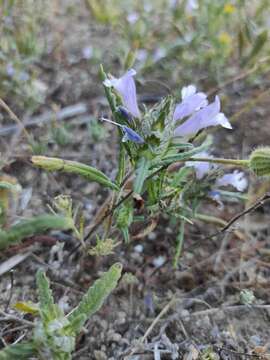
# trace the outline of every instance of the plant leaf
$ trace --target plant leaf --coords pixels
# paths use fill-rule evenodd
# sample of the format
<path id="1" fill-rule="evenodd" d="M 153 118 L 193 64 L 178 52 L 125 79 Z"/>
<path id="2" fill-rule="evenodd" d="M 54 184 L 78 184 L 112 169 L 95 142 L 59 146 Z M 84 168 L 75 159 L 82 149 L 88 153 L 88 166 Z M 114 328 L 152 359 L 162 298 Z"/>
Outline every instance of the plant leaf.
<path id="1" fill-rule="evenodd" d="M 39 307 L 40 313 L 44 324 L 46 324 L 50 321 L 57 318 L 60 314 L 60 311 L 54 303 L 54 301 L 48 278 L 46 277 L 45 272 L 41 269 L 37 270 L 36 279 L 38 289 Z"/>
<path id="2" fill-rule="evenodd" d="M 115 263 L 108 271 L 104 273 L 100 279 L 96 280 L 94 284 L 88 290 L 77 307 L 68 315 L 68 320 L 71 322 L 81 314 L 85 314 L 88 319 L 89 317 L 100 309 L 104 302 L 107 297 L 116 286 L 121 275 L 122 267 L 121 263 Z"/>
<path id="3" fill-rule="evenodd" d="M 265 30 L 258 35 L 255 41 L 253 48 L 252 48 L 250 53 L 247 57 L 243 59 L 242 64 L 242 66 L 246 66 L 248 63 L 252 62 L 259 53 L 263 48 L 267 41 L 268 37 L 268 32 L 269 31 Z"/>
<path id="4" fill-rule="evenodd" d="M 61 216 L 51 215 L 43 215 L 30 219 L 24 220 L 13 226 L 9 230 L 5 231 L 0 229 L 0 250 L 10 245 L 20 242 L 23 238 L 31 236 L 35 234 L 43 232 L 50 229 L 59 229 L 66 230 L 72 228 L 73 224 L 72 226 L 70 219 Z"/>
<path id="5" fill-rule="evenodd" d="M 25 313 L 29 313 L 35 315 L 39 313 L 39 309 L 37 305 L 30 302 L 16 302 L 13 307 L 18 310 Z"/>
<path id="6" fill-rule="evenodd" d="M 102 172 L 93 167 L 74 161 L 66 160 L 58 158 L 49 157 L 41 156 L 32 156 L 31 160 L 33 165 L 44 169 L 48 171 L 60 171 L 68 173 L 71 173 L 79 175 L 83 177 L 89 181 L 94 181 L 104 186 L 112 189 L 117 191 L 119 190 L 118 186 L 114 183 Z"/>
<path id="7" fill-rule="evenodd" d="M 144 182 L 148 175 L 148 172 L 151 161 L 145 157 L 142 157 L 138 162 L 137 167 L 135 173 L 136 173 L 136 177 L 134 182 L 133 189 L 135 193 L 140 194 L 143 188 L 143 186 Z"/>
<path id="8" fill-rule="evenodd" d="M 21 359 L 21 360 L 25 359 L 28 360 L 32 356 L 36 354 L 36 350 L 33 344 L 29 342 L 29 343 L 24 342 L 26 343 L 22 343 L 11 345 L 6 347 L 0 351 L 0 360 L 16 360 Z"/>

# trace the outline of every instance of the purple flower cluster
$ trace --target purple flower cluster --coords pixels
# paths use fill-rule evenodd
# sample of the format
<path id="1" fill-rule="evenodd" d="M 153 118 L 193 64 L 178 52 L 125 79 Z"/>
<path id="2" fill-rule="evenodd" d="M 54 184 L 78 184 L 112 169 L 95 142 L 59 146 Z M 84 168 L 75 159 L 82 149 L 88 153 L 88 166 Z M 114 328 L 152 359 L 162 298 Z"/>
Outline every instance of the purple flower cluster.
<path id="1" fill-rule="evenodd" d="M 202 92 L 196 92 L 196 88 L 194 85 L 190 85 L 182 89 L 182 102 L 176 105 L 173 117 L 173 121 L 176 122 L 185 118 L 190 117 L 180 125 L 175 128 L 174 135 L 177 137 L 183 137 L 188 138 L 196 134 L 200 130 L 212 126 L 220 125 L 231 130 L 232 126 L 224 114 L 220 112 L 220 100 L 218 96 L 216 96 L 214 102 L 208 105 L 207 95 Z"/>
<path id="2" fill-rule="evenodd" d="M 245 190 L 248 185 L 248 182 L 245 176 L 244 172 L 236 170 L 234 172 L 226 174 L 216 180 L 213 191 L 211 192 L 217 193 L 220 187 L 228 186 L 232 186 L 239 191 L 242 192 Z M 184 164 L 189 167 L 193 167 L 195 171 L 197 180 L 200 180 L 210 171 L 218 167 L 217 165 L 208 162 L 198 161 L 188 161 Z M 206 152 L 202 152 L 192 157 L 195 158 L 210 158 L 213 157 Z"/>

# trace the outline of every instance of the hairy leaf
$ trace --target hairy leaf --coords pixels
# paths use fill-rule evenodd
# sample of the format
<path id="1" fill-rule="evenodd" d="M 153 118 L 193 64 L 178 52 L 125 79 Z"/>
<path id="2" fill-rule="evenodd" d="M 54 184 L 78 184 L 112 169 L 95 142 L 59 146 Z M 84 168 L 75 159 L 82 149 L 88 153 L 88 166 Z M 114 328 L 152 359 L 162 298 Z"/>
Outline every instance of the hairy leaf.
<path id="1" fill-rule="evenodd" d="M 68 316 L 69 321 L 73 322 L 75 318 L 82 314 L 86 314 L 87 318 L 99 310 L 107 297 L 116 286 L 121 275 L 122 267 L 121 263 L 116 263 L 105 273 L 104 273 L 100 279 L 96 280 L 92 287 L 90 287 L 86 294 L 83 297 L 80 303 Z"/>
<path id="2" fill-rule="evenodd" d="M 31 219 L 22 221 L 12 227 L 6 231 L 4 230 L 0 230 L 0 250 L 10 245 L 20 242 L 23 238 L 31 236 L 35 234 L 41 233 L 47 230 L 52 229 L 62 229 L 64 230 L 72 228 L 71 220 L 61 216 L 51 215 L 42 215 Z"/>
<path id="3" fill-rule="evenodd" d="M 54 301 L 50 287 L 49 281 L 45 274 L 43 270 L 39 269 L 36 275 L 36 279 L 38 290 L 39 303 L 40 313 L 44 324 L 45 324 L 52 320 L 57 318 L 60 314 L 60 311 L 54 303 Z"/>
<path id="4" fill-rule="evenodd" d="M 109 179 L 105 174 L 93 167 L 74 161 L 66 160 L 58 158 L 49 157 L 41 156 L 33 156 L 31 159 L 33 165 L 40 167 L 48 171 L 60 171 L 68 173 L 71 173 L 79 175 L 83 177 L 89 181 L 94 181 L 106 187 L 108 187 L 114 190 L 119 190 L 118 186 Z"/>
<path id="5" fill-rule="evenodd" d="M 16 360 L 21 359 L 21 360 L 25 359 L 27 360 L 36 353 L 36 350 L 33 344 L 29 342 L 30 343 L 22 343 L 11 345 L 6 347 L 0 351 L 0 360 Z"/>
<path id="6" fill-rule="evenodd" d="M 150 160 L 144 157 L 142 157 L 139 161 L 137 165 L 136 172 L 136 177 L 134 183 L 133 189 L 135 193 L 140 194 L 143 188 L 143 186 L 144 182 L 148 175 L 148 171 L 150 164 Z"/>

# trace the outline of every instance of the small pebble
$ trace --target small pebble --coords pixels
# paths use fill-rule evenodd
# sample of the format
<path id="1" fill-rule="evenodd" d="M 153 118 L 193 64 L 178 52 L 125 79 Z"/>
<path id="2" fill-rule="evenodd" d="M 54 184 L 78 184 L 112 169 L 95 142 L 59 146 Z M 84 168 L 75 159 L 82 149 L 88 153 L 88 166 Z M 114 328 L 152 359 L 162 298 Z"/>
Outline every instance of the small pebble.
<path id="1" fill-rule="evenodd" d="M 159 267 L 163 265 L 165 263 L 166 259 L 167 258 L 163 256 L 159 256 L 153 260 L 152 263 L 155 267 Z"/>
<path id="2" fill-rule="evenodd" d="M 142 253 L 144 249 L 143 245 L 139 244 L 135 246 L 134 245 L 134 250 L 139 253 Z"/>

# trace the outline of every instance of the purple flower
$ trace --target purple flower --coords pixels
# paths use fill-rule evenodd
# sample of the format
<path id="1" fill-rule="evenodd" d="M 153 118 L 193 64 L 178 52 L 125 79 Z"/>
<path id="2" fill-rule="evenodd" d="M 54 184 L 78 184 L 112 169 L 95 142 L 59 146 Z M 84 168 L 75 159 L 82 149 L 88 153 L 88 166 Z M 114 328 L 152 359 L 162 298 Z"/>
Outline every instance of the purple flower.
<path id="1" fill-rule="evenodd" d="M 186 12 L 190 15 L 192 15 L 193 11 L 198 9 L 199 6 L 198 1 L 199 0 L 188 0 L 186 4 Z"/>
<path id="2" fill-rule="evenodd" d="M 123 124 L 122 128 L 124 132 L 124 136 L 122 140 L 124 142 L 128 141 L 129 140 L 136 143 L 141 144 L 145 143 L 144 142 L 143 138 L 140 135 L 130 128 L 124 125 Z"/>
<path id="3" fill-rule="evenodd" d="M 114 87 L 121 96 L 123 101 L 123 104 L 134 117 L 140 117 L 140 114 L 137 103 L 136 88 L 135 82 L 133 78 L 133 77 L 136 73 L 135 69 L 130 69 L 121 77 L 117 79 L 118 78 L 107 79 L 104 81 L 104 85 L 108 87 Z"/>
<path id="4" fill-rule="evenodd" d="M 119 127 L 123 130 L 124 134 L 124 136 L 122 139 L 123 142 L 125 142 L 129 140 L 136 143 L 141 144 L 145 143 L 144 142 L 144 139 L 136 132 L 132 129 L 126 126 L 105 118 L 103 116 L 100 120 L 108 122 L 115 125 Z"/>
<path id="5" fill-rule="evenodd" d="M 196 175 L 196 178 L 200 180 L 201 179 L 211 170 L 217 167 L 216 166 L 216 165 L 212 163 L 199 161 L 197 162 L 192 161 L 188 161 L 184 164 L 188 167 L 193 167 L 195 171 Z M 206 157 L 209 158 L 213 157 L 206 152 L 201 152 L 201 153 L 194 155 L 193 158 L 204 158 Z"/>
<path id="6" fill-rule="evenodd" d="M 212 103 L 201 109 L 195 113 L 187 120 L 182 124 L 176 128 L 174 132 L 175 136 L 185 137 L 189 137 L 196 134 L 200 130 L 212 126 L 220 125 L 226 128 L 230 129 L 232 128 L 230 123 L 223 113 L 220 112 L 220 101 L 218 96 L 216 96 L 215 101 Z"/>
<path id="7" fill-rule="evenodd" d="M 93 48 L 91 46 L 87 46 L 83 48 L 82 51 L 82 56 L 84 59 L 88 59 L 87 60 L 91 58 L 93 54 Z"/>
<path id="8" fill-rule="evenodd" d="M 207 96 L 205 93 L 201 92 L 196 93 L 196 88 L 193 84 L 183 88 L 181 92 L 182 98 L 182 102 L 176 105 L 176 107 L 173 116 L 173 121 L 181 120 L 185 117 L 190 115 L 201 108 L 202 108 L 208 105 Z"/>
<path id="9" fill-rule="evenodd" d="M 6 66 L 6 72 L 9 77 L 13 77 L 14 73 L 15 75 L 15 70 L 12 64 L 10 63 L 9 62 Z"/>
<path id="10" fill-rule="evenodd" d="M 230 185 L 237 189 L 237 190 L 242 192 L 243 191 L 245 190 L 248 184 L 248 182 L 246 178 L 244 173 L 237 170 L 236 170 L 232 173 L 226 174 L 224 175 L 220 178 L 216 180 L 216 186 L 220 187 L 221 186 L 226 186 Z"/>
<path id="11" fill-rule="evenodd" d="M 129 121 L 127 122 L 132 122 L 132 117 L 130 113 L 129 113 L 127 109 L 122 106 L 119 106 L 118 109 L 119 113 L 127 120 Z"/>
<path id="12" fill-rule="evenodd" d="M 134 12 L 129 14 L 128 13 L 127 19 L 129 23 L 133 25 L 134 24 L 136 23 L 139 18 L 139 17 L 138 13 Z"/>

